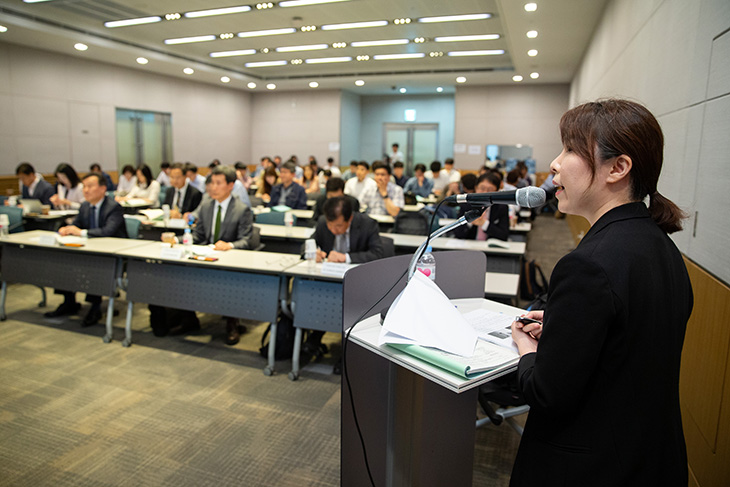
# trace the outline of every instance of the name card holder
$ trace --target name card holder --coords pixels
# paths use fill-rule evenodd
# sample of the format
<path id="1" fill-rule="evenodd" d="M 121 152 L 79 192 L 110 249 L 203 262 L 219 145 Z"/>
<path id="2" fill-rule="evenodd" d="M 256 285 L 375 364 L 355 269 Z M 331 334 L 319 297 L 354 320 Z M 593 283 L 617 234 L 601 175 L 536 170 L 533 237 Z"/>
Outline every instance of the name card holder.
<path id="1" fill-rule="evenodd" d="M 162 246 L 160 253 L 160 258 L 167 259 L 172 259 L 179 260 L 184 257 L 184 249 L 181 245 L 176 247 Z"/>

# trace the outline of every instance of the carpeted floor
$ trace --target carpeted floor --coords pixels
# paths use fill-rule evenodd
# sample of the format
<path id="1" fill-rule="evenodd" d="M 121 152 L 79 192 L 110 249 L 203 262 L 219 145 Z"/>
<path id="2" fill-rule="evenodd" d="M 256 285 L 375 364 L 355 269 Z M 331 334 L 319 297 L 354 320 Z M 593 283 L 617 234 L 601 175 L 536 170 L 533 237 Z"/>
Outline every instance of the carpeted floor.
<path id="1" fill-rule="evenodd" d="M 121 346 L 123 315 L 115 319 L 116 342 L 102 344 L 103 326 L 80 329 L 78 317 L 46 320 L 42 313 L 60 304 L 60 297 L 49 292 L 47 308 L 39 308 L 40 290 L 28 285 L 10 285 L 6 307 L 8 319 L 0 324 L 0 486 L 288 486 L 339 486 L 339 437 L 340 377 L 331 375 L 332 355 L 304 369 L 297 382 L 287 380 L 290 362 L 277 362 L 277 374 L 269 378 L 262 373 L 266 361 L 257 353 L 265 324 L 247 321 L 248 331 L 236 347 L 223 345 L 224 322 L 218 316 L 201 314 L 202 330 L 189 336 L 157 338 L 151 334 L 146 306 L 135 306 L 134 345 L 128 349 Z M 520 437 L 507 426 L 488 426 L 478 429 L 475 452 L 474 485 L 506 486 Z M 528 257 L 537 259 L 548 272 L 573 245 L 565 221 L 542 215 L 536 220 L 528 241 Z M 339 336 L 327 334 L 326 339 L 338 355 Z M 122 299 L 117 309 L 126 309 Z"/>

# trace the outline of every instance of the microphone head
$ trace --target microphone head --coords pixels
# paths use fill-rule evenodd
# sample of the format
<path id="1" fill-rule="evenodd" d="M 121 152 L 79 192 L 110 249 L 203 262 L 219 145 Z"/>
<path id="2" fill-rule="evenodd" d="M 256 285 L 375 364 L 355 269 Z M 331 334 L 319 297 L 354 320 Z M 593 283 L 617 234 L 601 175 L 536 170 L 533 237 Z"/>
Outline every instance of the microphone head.
<path id="1" fill-rule="evenodd" d="M 520 207 L 532 208 L 539 207 L 545 204 L 546 200 L 546 192 L 541 188 L 529 186 L 517 190 L 515 194 L 516 202 Z"/>

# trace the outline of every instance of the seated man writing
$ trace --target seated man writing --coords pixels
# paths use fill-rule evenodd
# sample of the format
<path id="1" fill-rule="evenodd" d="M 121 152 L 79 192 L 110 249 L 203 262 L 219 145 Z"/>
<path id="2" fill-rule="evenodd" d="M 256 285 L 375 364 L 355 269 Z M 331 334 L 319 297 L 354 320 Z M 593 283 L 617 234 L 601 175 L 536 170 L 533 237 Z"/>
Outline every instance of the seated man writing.
<path id="1" fill-rule="evenodd" d="M 345 196 L 327 199 L 323 207 L 323 215 L 320 219 L 313 235 L 318 247 L 317 256 L 317 261 L 321 262 L 325 259 L 329 262 L 356 263 L 363 263 L 382 258 L 384 254 L 383 246 L 380 237 L 377 222 L 362 213 L 355 212 L 351 199 Z M 305 365 L 315 357 L 320 357 L 327 350 L 321 343 L 324 331 L 311 331 L 306 341 L 302 347 L 302 355 L 301 364 Z M 334 367 L 334 373 L 339 374 L 341 370 L 341 360 Z"/>
<path id="2" fill-rule="evenodd" d="M 72 224 L 58 229 L 61 236 L 72 235 L 92 238 L 97 237 L 127 237 L 122 207 L 112 199 L 106 196 L 107 186 L 105 178 L 100 173 L 88 173 L 83 180 L 83 191 L 86 201 L 80 205 L 79 212 Z M 69 291 L 55 291 L 64 296 L 64 301 L 56 310 L 45 313 L 45 317 L 55 317 L 74 314 L 79 310 L 80 306 L 75 299 L 75 292 Z M 87 295 L 86 301 L 91 303 L 91 307 L 82 322 L 82 326 L 90 326 L 96 324 L 101 318 L 101 296 Z"/>

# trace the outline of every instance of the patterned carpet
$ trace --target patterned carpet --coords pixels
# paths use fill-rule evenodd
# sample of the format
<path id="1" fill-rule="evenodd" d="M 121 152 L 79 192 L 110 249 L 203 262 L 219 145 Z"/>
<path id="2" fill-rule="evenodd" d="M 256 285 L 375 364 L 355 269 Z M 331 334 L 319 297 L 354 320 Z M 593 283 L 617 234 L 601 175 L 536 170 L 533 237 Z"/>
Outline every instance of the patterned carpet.
<path id="1" fill-rule="evenodd" d="M 134 346 L 122 348 L 124 313 L 114 321 L 116 341 L 104 345 L 102 325 L 81 329 L 78 317 L 46 320 L 42 313 L 60 304 L 60 297 L 49 292 L 47 308 L 38 308 L 39 288 L 14 284 L 8 287 L 7 321 L 0 323 L 0 486 L 278 486 L 339 486 L 339 437 L 340 377 L 331 375 L 332 356 L 306 368 L 296 383 L 286 377 L 291 362 L 277 362 L 277 374 L 269 378 L 262 373 L 266 361 L 257 353 L 265 324 L 250 322 L 241 343 L 231 348 L 223 344 L 224 323 L 219 316 L 201 314 L 202 330 L 189 336 L 158 338 L 151 334 L 146 306 L 135 306 Z M 507 426 L 486 426 L 477 431 L 473 485 L 506 486 L 520 437 Z M 529 238 L 528 248 L 550 248 L 543 257 L 539 251 L 530 253 L 548 268 L 572 245 L 565 222 L 540 216 Z M 339 354 L 339 336 L 327 334 L 326 340 Z M 122 299 L 116 309 L 126 309 Z M 554 244 L 561 239 L 563 248 Z"/>

